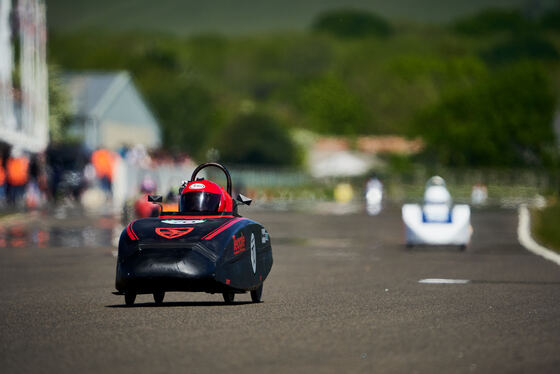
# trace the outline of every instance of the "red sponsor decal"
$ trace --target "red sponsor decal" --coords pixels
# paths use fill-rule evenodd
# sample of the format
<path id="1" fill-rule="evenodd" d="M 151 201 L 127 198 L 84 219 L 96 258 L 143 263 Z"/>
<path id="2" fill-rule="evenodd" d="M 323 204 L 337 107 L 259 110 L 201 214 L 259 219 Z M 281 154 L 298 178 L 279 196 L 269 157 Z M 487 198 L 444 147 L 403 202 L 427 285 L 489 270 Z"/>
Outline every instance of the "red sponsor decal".
<path id="1" fill-rule="evenodd" d="M 236 255 L 246 250 L 245 243 L 245 238 L 242 232 L 238 238 L 237 239 L 235 235 L 233 235 L 233 245 L 234 255 Z"/>
<path id="2" fill-rule="evenodd" d="M 179 227 L 175 228 L 156 228 L 155 231 L 158 235 L 168 239 L 172 239 L 183 236 L 191 232 L 194 228 L 192 227 Z"/>
<path id="3" fill-rule="evenodd" d="M 231 282 L 230 279 L 226 279 L 226 285 L 230 285 Z"/>

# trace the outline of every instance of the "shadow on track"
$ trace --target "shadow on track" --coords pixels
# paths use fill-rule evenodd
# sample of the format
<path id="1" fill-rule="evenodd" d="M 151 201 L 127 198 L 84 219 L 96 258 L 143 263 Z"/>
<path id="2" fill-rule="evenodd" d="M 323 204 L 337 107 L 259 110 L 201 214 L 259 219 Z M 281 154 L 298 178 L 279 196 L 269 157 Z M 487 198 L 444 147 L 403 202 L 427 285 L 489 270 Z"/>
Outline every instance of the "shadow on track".
<path id="1" fill-rule="evenodd" d="M 406 252 L 415 253 L 431 253 L 444 252 L 449 253 L 453 252 L 462 253 L 469 251 L 470 248 L 456 245 L 430 245 L 419 244 L 415 245 L 401 245 L 400 249 Z"/>
<path id="2" fill-rule="evenodd" d="M 122 304 L 106 305 L 105 308 L 131 308 L 144 307 L 155 308 L 178 307 L 191 307 L 214 306 L 232 306 L 250 304 L 256 304 L 251 301 L 244 301 L 234 302 L 231 304 L 227 304 L 222 301 L 202 301 L 198 302 L 194 301 L 188 301 L 184 302 L 165 302 L 159 305 L 153 302 L 139 303 L 135 303 L 134 305 L 128 306 L 126 304 Z"/>

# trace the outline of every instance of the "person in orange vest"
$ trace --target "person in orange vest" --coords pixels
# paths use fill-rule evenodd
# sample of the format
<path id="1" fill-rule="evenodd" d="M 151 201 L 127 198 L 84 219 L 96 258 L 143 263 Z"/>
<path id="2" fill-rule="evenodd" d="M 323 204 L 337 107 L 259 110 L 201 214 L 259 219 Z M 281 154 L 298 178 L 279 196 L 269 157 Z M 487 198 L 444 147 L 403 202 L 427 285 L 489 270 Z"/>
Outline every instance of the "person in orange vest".
<path id="1" fill-rule="evenodd" d="M 12 205 L 18 204 L 24 195 L 25 189 L 29 176 L 28 174 L 29 170 L 29 159 L 18 148 L 13 148 L 11 157 L 8 160 L 6 166 L 6 177 L 8 189 L 8 202 Z"/>
<path id="2" fill-rule="evenodd" d="M 114 164 L 114 157 L 111 151 L 101 148 L 92 153 L 91 161 L 96 171 L 96 174 L 99 179 L 101 183 L 101 186 L 106 193 L 110 193 L 112 185 L 112 179 Z"/>
<path id="3" fill-rule="evenodd" d="M 6 194 L 6 179 L 4 167 L 4 161 L 1 157 L 0 160 L 0 206 L 4 205 Z"/>

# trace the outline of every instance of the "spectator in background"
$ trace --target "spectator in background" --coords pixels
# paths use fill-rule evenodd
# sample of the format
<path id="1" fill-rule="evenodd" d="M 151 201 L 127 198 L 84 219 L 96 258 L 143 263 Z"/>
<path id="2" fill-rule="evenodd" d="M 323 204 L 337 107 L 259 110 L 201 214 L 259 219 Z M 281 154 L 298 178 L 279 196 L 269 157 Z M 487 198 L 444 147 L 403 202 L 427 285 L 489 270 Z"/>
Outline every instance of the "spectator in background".
<path id="1" fill-rule="evenodd" d="M 156 217 L 159 215 L 159 211 L 160 209 L 159 205 L 152 203 L 148 201 L 148 195 L 155 193 L 157 186 L 155 181 L 149 176 L 145 176 L 141 184 L 141 195 L 136 201 L 134 205 L 135 214 L 137 218 Z"/>
<path id="2" fill-rule="evenodd" d="M 153 167 L 152 159 L 148 152 L 146 148 L 143 144 L 138 144 L 129 150 L 126 156 L 127 162 L 131 164 L 142 168 L 149 169 Z"/>
<path id="3" fill-rule="evenodd" d="M 32 156 L 29 164 L 28 181 L 25 193 L 25 205 L 27 209 L 34 209 L 41 208 L 46 202 L 46 198 L 48 187 L 46 173 L 45 154 L 41 153 Z"/>
<path id="4" fill-rule="evenodd" d="M 365 190 L 366 206 L 366 210 L 369 215 L 376 215 L 380 213 L 382 208 L 383 192 L 383 185 L 375 173 L 368 179 Z"/>
<path id="5" fill-rule="evenodd" d="M 0 158 L 0 207 L 3 206 L 6 198 L 6 177 L 4 167 L 4 163 L 2 158 Z"/>
<path id="6" fill-rule="evenodd" d="M 488 197 L 488 193 L 487 188 L 484 184 L 478 183 L 473 186 L 471 194 L 471 203 L 474 205 L 484 205 L 487 201 Z"/>
<path id="7" fill-rule="evenodd" d="M 114 164 L 114 157 L 111 151 L 104 149 L 98 149 L 92 153 L 91 162 L 95 168 L 96 174 L 100 181 L 102 188 L 107 195 L 111 195 L 112 185 L 112 180 Z"/>
<path id="8" fill-rule="evenodd" d="M 29 159 L 25 156 L 21 150 L 13 147 L 11 156 L 6 165 L 6 175 L 8 190 L 8 203 L 13 206 L 20 203 L 24 194 L 29 175 Z"/>

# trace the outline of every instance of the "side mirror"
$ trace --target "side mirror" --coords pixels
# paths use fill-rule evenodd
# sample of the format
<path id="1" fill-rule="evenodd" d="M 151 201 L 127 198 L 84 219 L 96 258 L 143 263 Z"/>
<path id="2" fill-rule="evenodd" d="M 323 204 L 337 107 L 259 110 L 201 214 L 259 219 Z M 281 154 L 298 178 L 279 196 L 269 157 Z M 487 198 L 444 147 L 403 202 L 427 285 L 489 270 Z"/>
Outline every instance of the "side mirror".
<path id="1" fill-rule="evenodd" d="M 148 201 L 152 203 L 162 203 L 163 200 L 161 195 L 149 195 L 148 197 Z"/>
<path id="2" fill-rule="evenodd" d="M 238 194 L 236 201 L 240 203 L 241 204 L 249 206 L 252 202 L 252 199 L 249 198 L 241 194 Z"/>

